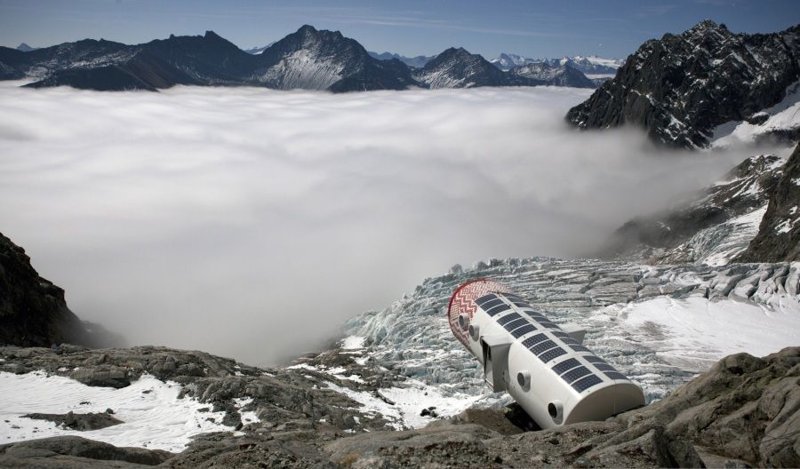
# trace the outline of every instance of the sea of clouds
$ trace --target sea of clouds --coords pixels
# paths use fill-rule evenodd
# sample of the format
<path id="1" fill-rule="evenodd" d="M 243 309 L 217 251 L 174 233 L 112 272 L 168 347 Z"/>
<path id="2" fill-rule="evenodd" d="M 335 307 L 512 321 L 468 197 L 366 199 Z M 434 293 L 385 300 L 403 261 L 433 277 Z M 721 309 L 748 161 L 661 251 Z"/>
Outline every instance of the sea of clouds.
<path id="1" fill-rule="evenodd" d="M 258 364 L 272 364 L 315 348 L 334 337 L 344 319 L 366 310 L 384 307 L 427 277 L 447 271 L 455 263 L 470 265 L 482 259 L 541 255 L 571 256 L 589 252 L 630 216 L 666 207 L 688 193 L 714 181 L 753 151 L 743 150 L 692 154 L 654 150 L 640 133 L 630 130 L 581 133 L 569 129 L 562 119 L 567 109 L 589 97 L 590 91 L 565 88 L 530 88 L 352 93 L 282 92 L 261 89 L 179 87 L 158 93 L 140 92 L 104 93 L 66 89 L 30 90 L 9 81 L 0 85 L 0 231 L 27 249 L 38 272 L 66 289 L 68 304 L 77 314 L 123 334 L 131 344 L 151 343 L 204 350 Z"/>

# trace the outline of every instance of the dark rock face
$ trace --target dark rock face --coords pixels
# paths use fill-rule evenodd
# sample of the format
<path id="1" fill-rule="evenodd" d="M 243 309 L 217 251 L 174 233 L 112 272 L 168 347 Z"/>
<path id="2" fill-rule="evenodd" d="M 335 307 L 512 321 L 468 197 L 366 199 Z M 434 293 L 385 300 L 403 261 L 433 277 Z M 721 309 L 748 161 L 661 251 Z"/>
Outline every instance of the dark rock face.
<path id="1" fill-rule="evenodd" d="M 798 145 L 784 166 L 782 177 L 771 189 L 769 193 L 769 205 L 760 225 L 758 234 L 751 242 L 746 251 L 735 260 L 742 262 L 756 262 L 795 261 L 800 260 L 800 145 Z"/>
<path id="2" fill-rule="evenodd" d="M 796 26 L 775 34 L 733 34 L 723 25 L 705 21 L 679 35 L 666 34 L 659 40 L 649 40 L 626 60 L 614 79 L 605 83 L 585 102 L 571 109 L 566 116 L 567 121 L 580 129 L 605 128 L 632 125 L 644 128 L 653 141 L 670 146 L 693 148 L 707 146 L 716 126 L 729 121 L 740 121 L 781 101 L 788 86 L 800 78 L 800 27 Z"/>
<path id="3" fill-rule="evenodd" d="M 102 413 L 87 413 L 83 414 L 70 412 L 66 414 L 50 414 L 36 413 L 24 415 L 26 418 L 50 421 L 66 428 L 81 431 L 96 430 L 123 423 L 122 421 L 113 417 L 109 411 Z"/>
<path id="4" fill-rule="evenodd" d="M 690 202 L 662 213 L 632 219 L 619 228 L 598 254 L 602 257 L 617 257 L 644 258 L 656 263 L 698 262 L 706 252 L 700 242 L 694 245 L 684 244 L 703 230 L 718 227 L 718 233 L 709 232 L 707 239 L 702 240 L 711 248 L 723 237 L 731 235 L 722 225 L 732 219 L 752 212 L 766 205 L 774 189 L 784 174 L 783 162 L 780 157 L 773 155 L 758 155 L 749 158 L 732 169 L 721 182 L 702 191 Z"/>
<path id="5" fill-rule="evenodd" d="M 30 263 L 30 259 L 22 248 L 13 243 L 10 239 L 0 234 L 0 344 L 47 347 L 65 342 L 94 346 L 111 345 L 119 340 L 97 326 L 90 330 L 66 305 L 63 290 L 49 281 L 39 276 Z"/>
<path id="6" fill-rule="evenodd" d="M 567 63 L 563 65 L 559 64 L 554 65 L 547 62 L 539 62 L 512 68 L 509 73 L 516 76 L 532 80 L 540 81 L 552 86 L 561 86 L 583 88 L 596 88 L 595 83 L 584 75 L 583 73 Z"/>
<path id="7" fill-rule="evenodd" d="M 52 71 L 75 68 L 77 64 L 83 64 L 80 68 L 98 68 L 125 61 L 134 54 L 129 46 L 111 41 L 86 39 L 80 41 L 24 52 L 0 46 L 0 79 L 19 79 L 27 77 L 44 77 Z"/>

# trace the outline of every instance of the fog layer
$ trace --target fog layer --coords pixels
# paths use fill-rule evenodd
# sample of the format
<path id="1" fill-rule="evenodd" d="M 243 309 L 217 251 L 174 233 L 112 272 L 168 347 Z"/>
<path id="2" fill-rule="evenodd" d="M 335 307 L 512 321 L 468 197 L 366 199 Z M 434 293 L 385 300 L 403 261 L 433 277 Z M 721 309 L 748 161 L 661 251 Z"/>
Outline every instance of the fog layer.
<path id="1" fill-rule="evenodd" d="M 677 196 L 716 180 L 747 154 L 657 154 L 637 132 L 575 133 L 562 123 L 566 110 L 589 96 L 586 90 L 546 88 L 378 92 L 339 95 L 254 89 L 178 88 L 158 93 L 98 93 L 65 89 L 29 90 L 4 85 L 0 90 L 0 230 L 27 249 L 38 272 L 66 289 L 69 307 L 84 319 L 100 322 L 138 344 L 149 343 L 204 350 L 258 364 L 271 364 L 314 348 L 335 335 L 343 320 L 367 309 L 382 308 L 428 276 L 445 272 L 455 263 L 470 265 L 481 259 L 543 255 L 568 256 L 592 249 L 629 217 L 668 205 Z"/>

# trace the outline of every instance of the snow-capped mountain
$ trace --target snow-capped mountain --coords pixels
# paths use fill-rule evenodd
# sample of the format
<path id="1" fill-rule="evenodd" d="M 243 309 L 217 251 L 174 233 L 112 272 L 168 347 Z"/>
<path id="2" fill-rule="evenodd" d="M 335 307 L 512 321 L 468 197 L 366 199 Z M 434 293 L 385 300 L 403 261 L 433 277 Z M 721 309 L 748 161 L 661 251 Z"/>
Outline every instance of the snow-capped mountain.
<path id="1" fill-rule="evenodd" d="M 595 88 L 594 84 L 579 71 L 572 68 L 568 65 L 563 66 L 540 63 L 534 63 L 513 68 L 508 72 L 501 70 L 477 54 L 472 54 L 462 48 L 449 48 L 431 60 L 421 69 L 415 71 L 414 76 L 419 82 L 431 88 L 466 88 L 480 86 L 539 86 L 544 85 Z"/>
<path id="2" fill-rule="evenodd" d="M 539 62 L 514 67 L 507 73 L 520 77 L 544 82 L 550 85 L 583 88 L 596 88 L 595 82 L 591 80 L 585 75 L 568 63 L 561 65 L 553 65 L 547 62 Z"/>
<path id="3" fill-rule="evenodd" d="M 433 56 L 423 56 L 423 55 L 412 57 L 407 57 L 394 53 L 386 52 L 380 53 L 369 51 L 370 56 L 376 59 L 385 61 L 389 60 L 396 59 L 404 63 L 410 67 L 417 68 L 423 68 L 430 60 L 434 58 Z"/>
<path id="4" fill-rule="evenodd" d="M 594 56 L 574 56 L 572 57 L 566 57 L 559 59 L 559 63 L 563 65 L 569 64 L 587 75 L 600 76 L 614 76 L 619 68 L 623 65 L 624 61 L 617 59 L 611 59 Z"/>
<path id="5" fill-rule="evenodd" d="M 797 59 L 800 55 L 800 26 L 794 26 L 782 32 L 770 34 L 733 34 L 725 26 L 709 21 L 703 21 L 680 35 L 665 34 L 660 40 L 649 40 L 626 60 L 614 79 L 606 83 L 585 102 L 571 109 L 567 116 L 568 121 L 580 128 L 605 128 L 631 124 L 644 128 L 656 143 L 680 147 L 707 147 L 713 139 L 715 127 L 734 121 L 758 121 L 760 111 L 780 103 L 787 95 L 787 89 L 800 78 Z"/>
<path id="6" fill-rule="evenodd" d="M 545 63 L 551 66 L 563 66 L 568 64 L 585 74 L 592 75 L 613 76 L 617 70 L 624 62 L 618 59 L 603 58 L 595 56 L 578 56 L 555 58 L 532 58 L 510 53 L 501 53 L 498 57 L 491 60 L 490 62 L 502 70 L 507 71 L 515 67 L 531 64 Z"/>
<path id="7" fill-rule="evenodd" d="M 311 26 L 305 25 L 296 32 L 287 36 L 274 44 L 256 57 L 258 63 L 249 80 L 271 88 L 284 89 L 309 89 L 341 91 L 354 91 L 380 89 L 404 89 L 415 84 L 407 67 L 398 61 L 380 61 L 372 58 L 358 41 L 345 37 L 339 32 L 324 31 L 317 30 Z"/>
<path id="8" fill-rule="evenodd" d="M 545 80 L 502 72 L 478 55 L 470 54 L 462 49 L 451 48 L 434 58 L 420 56 L 413 58 L 367 52 L 357 41 L 345 37 L 339 32 L 319 30 L 307 25 L 269 46 L 244 51 L 211 31 L 202 36 L 175 36 L 138 45 L 128 45 L 106 41 L 86 40 L 25 52 L 0 46 L 0 79 L 34 79 L 32 87 L 68 86 L 95 90 L 162 89 L 178 84 L 206 86 L 260 86 L 269 88 L 327 90 L 337 92 L 392 89 L 397 90 L 412 87 L 532 86 L 541 85 L 571 86 L 577 79 L 555 79 Z"/>
<path id="9" fill-rule="evenodd" d="M 541 59 L 534 59 L 511 53 L 501 53 L 498 57 L 491 60 L 490 62 L 498 68 L 504 71 L 507 71 L 515 67 L 533 63 L 539 63 L 544 61 Z"/>
<path id="10" fill-rule="evenodd" d="M 414 73 L 414 78 L 431 88 L 467 88 L 481 86 L 505 86 L 513 83 L 513 78 L 498 69 L 478 54 L 472 54 L 462 48 L 449 48 L 441 53 L 431 60 L 421 69 Z"/>

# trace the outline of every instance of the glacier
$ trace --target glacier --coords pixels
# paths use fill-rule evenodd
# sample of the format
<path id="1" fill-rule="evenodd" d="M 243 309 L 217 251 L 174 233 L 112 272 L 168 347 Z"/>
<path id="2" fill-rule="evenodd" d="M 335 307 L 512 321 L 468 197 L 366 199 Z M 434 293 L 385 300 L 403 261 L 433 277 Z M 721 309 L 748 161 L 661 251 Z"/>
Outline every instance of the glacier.
<path id="1" fill-rule="evenodd" d="M 345 328 L 348 343 L 364 343 L 362 363 L 369 360 L 417 383 L 414 388 L 432 387 L 442 396 L 458 395 L 478 406 L 505 405 L 511 398 L 502 394 L 491 394 L 484 382 L 479 364 L 451 334 L 445 315 L 448 300 L 455 288 L 470 278 L 491 278 L 509 286 L 556 323 L 572 323 L 588 330 L 584 344 L 643 387 L 648 402 L 660 399 L 725 355 L 738 352 L 765 355 L 796 343 L 796 331 L 800 329 L 800 263 L 771 264 L 705 265 L 643 265 L 629 262 L 535 257 L 480 262 L 468 270 L 456 265 L 446 274 L 427 279 L 413 291 L 382 310 L 367 312 L 348 321 Z"/>

